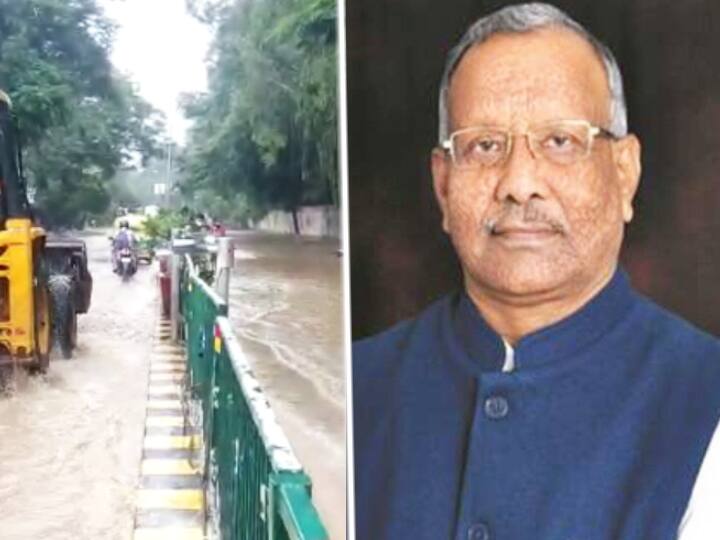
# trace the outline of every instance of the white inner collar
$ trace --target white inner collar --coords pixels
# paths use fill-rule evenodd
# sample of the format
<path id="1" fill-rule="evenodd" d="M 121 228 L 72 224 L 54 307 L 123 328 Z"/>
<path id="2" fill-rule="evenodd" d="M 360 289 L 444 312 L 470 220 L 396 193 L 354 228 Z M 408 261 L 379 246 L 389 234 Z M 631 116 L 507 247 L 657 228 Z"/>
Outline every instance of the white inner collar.
<path id="1" fill-rule="evenodd" d="M 514 350 L 512 346 L 503 338 L 503 342 L 505 349 L 505 356 L 503 365 L 502 372 L 511 372 L 515 370 L 515 365 Z"/>

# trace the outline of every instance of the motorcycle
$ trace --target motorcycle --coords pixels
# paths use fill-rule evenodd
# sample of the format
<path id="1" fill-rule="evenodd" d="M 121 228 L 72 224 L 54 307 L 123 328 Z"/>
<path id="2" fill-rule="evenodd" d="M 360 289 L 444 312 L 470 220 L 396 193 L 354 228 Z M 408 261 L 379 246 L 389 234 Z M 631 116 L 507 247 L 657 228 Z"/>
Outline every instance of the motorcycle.
<path id="1" fill-rule="evenodd" d="M 137 261 L 131 249 L 126 247 L 119 250 L 117 256 L 117 271 L 123 281 L 127 281 L 137 270 Z"/>

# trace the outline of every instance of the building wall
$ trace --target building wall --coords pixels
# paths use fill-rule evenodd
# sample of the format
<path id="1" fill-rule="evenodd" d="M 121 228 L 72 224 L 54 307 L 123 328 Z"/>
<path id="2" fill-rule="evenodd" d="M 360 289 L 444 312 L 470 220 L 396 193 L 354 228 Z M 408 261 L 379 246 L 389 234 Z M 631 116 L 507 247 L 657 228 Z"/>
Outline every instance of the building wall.
<path id="1" fill-rule="evenodd" d="M 299 208 L 297 214 L 298 223 L 301 235 L 316 237 L 328 237 L 339 238 L 340 230 L 339 212 L 337 208 L 332 206 L 309 206 Z M 252 227 L 257 230 L 286 234 L 295 234 L 292 212 L 276 210 L 269 213 Z"/>

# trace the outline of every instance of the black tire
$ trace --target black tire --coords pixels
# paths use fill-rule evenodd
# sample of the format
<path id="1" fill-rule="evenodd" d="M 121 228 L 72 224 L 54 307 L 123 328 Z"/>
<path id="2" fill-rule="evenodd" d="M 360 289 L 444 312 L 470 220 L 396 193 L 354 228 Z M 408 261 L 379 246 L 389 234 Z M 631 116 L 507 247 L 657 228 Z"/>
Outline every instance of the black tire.
<path id="1" fill-rule="evenodd" d="M 127 282 L 129 279 L 131 274 L 130 273 L 130 265 L 126 264 L 121 261 L 119 261 L 119 271 L 121 278 L 123 282 Z"/>
<path id="2" fill-rule="evenodd" d="M 75 347 L 75 342 L 77 334 L 76 331 L 77 319 L 76 321 L 74 294 L 69 296 L 65 314 L 63 331 L 57 342 L 59 346 L 64 359 L 68 359 L 72 358 L 73 351 Z"/>
<path id="3" fill-rule="evenodd" d="M 70 342 L 73 351 L 77 346 L 77 311 L 75 310 L 71 317 L 71 321 Z"/>
<path id="4" fill-rule="evenodd" d="M 46 373 L 49 367 L 52 342 L 50 333 L 52 306 L 52 300 L 49 291 L 47 273 L 44 262 L 40 257 L 35 261 L 34 292 L 34 351 L 35 361 L 31 367 L 31 371 L 37 371 L 41 373 Z"/>
<path id="5" fill-rule="evenodd" d="M 56 274 L 51 277 L 49 285 L 51 295 L 52 315 L 52 330 L 54 343 L 60 348 L 63 358 L 67 359 L 71 359 L 76 337 L 75 288 L 74 281 L 71 276 L 63 274 Z"/>

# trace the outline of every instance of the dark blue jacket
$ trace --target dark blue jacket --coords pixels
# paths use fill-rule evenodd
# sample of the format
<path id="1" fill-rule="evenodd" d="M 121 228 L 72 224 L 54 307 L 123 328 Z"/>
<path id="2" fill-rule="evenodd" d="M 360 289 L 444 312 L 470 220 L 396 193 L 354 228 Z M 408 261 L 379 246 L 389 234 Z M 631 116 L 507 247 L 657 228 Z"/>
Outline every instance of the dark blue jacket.
<path id="1" fill-rule="evenodd" d="M 633 292 L 624 273 L 619 270 L 610 283 L 588 304 L 568 318 L 523 338 L 515 345 L 515 371 L 501 372 L 506 351 L 500 337 L 485 323 L 466 294 L 445 296 L 414 319 L 354 345 L 353 360 L 356 532 L 359 540 L 674 540 L 708 443 L 720 419 L 720 342 Z"/>

